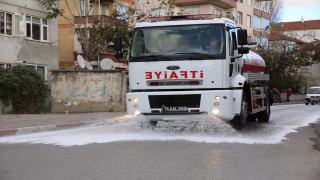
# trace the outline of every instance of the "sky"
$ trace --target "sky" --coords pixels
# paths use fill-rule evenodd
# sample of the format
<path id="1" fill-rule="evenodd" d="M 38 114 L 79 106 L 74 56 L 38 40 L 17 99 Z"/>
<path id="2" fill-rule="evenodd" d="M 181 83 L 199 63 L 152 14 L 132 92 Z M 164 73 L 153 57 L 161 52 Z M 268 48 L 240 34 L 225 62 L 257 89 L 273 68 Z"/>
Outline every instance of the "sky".
<path id="1" fill-rule="evenodd" d="M 308 20 L 320 20 L 320 0 L 282 0 L 283 9 L 282 16 L 282 20 L 280 21 L 284 22 L 301 21 L 302 16 L 305 21 Z"/>

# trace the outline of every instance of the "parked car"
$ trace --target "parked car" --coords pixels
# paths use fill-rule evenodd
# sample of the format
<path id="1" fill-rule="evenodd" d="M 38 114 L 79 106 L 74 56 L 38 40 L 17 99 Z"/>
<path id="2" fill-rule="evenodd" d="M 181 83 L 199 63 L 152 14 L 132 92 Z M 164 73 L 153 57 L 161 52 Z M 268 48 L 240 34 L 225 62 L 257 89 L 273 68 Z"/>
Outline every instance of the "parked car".
<path id="1" fill-rule="evenodd" d="M 320 86 L 316 86 L 318 87 L 310 87 L 307 93 L 306 92 L 305 101 L 305 105 L 308 105 L 310 102 L 312 106 L 313 105 L 316 103 L 316 104 L 320 102 Z"/>

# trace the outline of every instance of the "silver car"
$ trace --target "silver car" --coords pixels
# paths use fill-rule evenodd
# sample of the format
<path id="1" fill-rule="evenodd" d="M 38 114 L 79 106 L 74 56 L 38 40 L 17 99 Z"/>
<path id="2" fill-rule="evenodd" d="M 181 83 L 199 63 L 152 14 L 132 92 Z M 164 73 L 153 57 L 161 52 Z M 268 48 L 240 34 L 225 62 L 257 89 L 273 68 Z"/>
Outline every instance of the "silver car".
<path id="1" fill-rule="evenodd" d="M 316 103 L 316 104 L 320 102 L 320 86 L 316 86 L 318 87 L 310 87 L 305 97 L 305 105 L 308 105 L 310 102 L 312 106 L 313 105 Z"/>

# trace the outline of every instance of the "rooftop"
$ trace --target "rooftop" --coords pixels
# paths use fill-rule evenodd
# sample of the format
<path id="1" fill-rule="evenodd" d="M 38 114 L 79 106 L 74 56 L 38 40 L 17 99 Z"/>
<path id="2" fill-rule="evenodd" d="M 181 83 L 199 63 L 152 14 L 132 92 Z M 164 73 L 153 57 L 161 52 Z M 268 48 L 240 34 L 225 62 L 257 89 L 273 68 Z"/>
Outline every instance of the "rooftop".
<path id="1" fill-rule="evenodd" d="M 281 28 L 279 30 L 285 31 L 300 30 L 320 29 L 320 20 L 311 20 L 307 21 L 301 21 L 287 22 L 283 22 L 275 24 L 271 27 L 277 27 Z"/>

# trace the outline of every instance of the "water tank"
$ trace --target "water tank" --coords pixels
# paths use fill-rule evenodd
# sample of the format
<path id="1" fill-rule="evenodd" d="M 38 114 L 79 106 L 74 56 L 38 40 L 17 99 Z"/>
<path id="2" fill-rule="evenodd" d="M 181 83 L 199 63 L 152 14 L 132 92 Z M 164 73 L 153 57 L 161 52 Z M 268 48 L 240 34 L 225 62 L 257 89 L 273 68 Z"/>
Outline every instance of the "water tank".
<path id="1" fill-rule="evenodd" d="M 255 53 L 251 51 L 250 50 L 249 54 L 244 54 L 242 58 L 243 63 L 243 67 L 242 68 L 243 72 L 248 73 L 248 72 L 255 73 L 264 73 L 266 68 L 266 66 L 265 62 L 262 57 Z"/>

